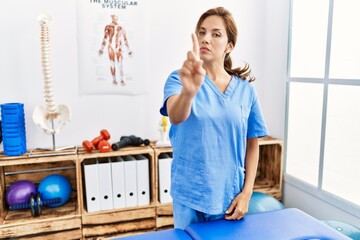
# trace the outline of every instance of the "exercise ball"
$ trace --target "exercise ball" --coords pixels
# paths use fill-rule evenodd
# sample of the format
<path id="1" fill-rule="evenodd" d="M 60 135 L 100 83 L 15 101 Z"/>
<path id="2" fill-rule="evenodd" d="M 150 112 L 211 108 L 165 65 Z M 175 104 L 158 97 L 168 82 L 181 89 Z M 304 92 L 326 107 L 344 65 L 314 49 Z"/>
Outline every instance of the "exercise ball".
<path id="1" fill-rule="evenodd" d="M 341 221 L 335 220 L 322 220 L 322 222 L 336 230 L 341 233 L 355 240 L 360 240 L 360 229 L 356 227 L 355 226 Z"/>
<path id="2" fill-rule="evenodd" d="M 38 191 L 40 195 L 42 201 L 52 199 L 61 198 L 61 202 L 48 205 L 50 207 L 55 207 L 63 205 L 68 202 L 69 199 L 71 194 L 71 185 L 68 179 L 61 175 L 57 174 L 53 174 L 46 177 L 41 181 L 38 187 Z"/>
<path id="3" fill-rule="evenodd" d="M 19 180 L 21 181 L 17 181 L 10 185 L 6 192 L 6 201 L 9 206 L 12 205 L 22 203 L 29 203 L 31 194 L 32 193 L 36 196 L 37 192 L 35 184 L 30 181 L 26 180 Z"/>
<path id="4" fill-rule="evenodd" d="M 248 214 L 271 211 L 273 210 L 277 210 L 284 209 L 285 207 L 280 201 L 273 197 L 267 194 L 259 192 L 253 192 L 249 205 Z"/>

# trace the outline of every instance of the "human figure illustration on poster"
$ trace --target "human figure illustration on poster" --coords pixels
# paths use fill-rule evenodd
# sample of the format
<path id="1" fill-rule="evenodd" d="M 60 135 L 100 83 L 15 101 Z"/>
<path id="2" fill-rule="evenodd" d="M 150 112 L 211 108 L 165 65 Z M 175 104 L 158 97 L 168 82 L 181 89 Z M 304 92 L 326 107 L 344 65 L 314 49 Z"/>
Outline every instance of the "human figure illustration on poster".
<path id="1" fill-rule="evenodd" d="M 81 94 L 105 94 L 128 95 L 138 95 L 147 92 L 147 78 L 143 76 L 148 70 L 148 51 L 147 30 L 144 23 L 146 14 L 146 2 L 140 1 L 128 1 L 76 0 L 77 10 L 77 33 L 78 47 L 79 89 Z"/>
<path id="2" fill-rule="evenodd" d="M 118 19 L 117 15 L 113 14 L 111 16 L 111 23 L 106 25 L 104 29 L 104 36 L 102 40 L 101 48 L 98 52 L 100 56 L 103 55 L 105 47 L 107 46 L 108 54 L 110 65 L 110 69 L 112 80 L 113 85 L 117 85 L 119 81 L 122 86 L 126 86 L 124 75 L 124 70 L 123 61 L 124 57 L 125 49 L 126 48 L 128 56 L 132 56 L 133 52 L 130 49 L 128 39 L 126 35 L 126 31 L 122 25 L 118 23 Z M 120 79 L 117 81 L 117 72 L 118 70 L 118 75 Z"/>

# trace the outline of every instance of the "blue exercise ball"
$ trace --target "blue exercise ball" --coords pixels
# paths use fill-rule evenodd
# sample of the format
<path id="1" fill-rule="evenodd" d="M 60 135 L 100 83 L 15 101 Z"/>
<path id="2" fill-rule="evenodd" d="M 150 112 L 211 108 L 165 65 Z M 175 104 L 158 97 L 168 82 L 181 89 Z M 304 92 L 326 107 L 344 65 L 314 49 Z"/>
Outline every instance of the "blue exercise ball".
<path id="1" fill-rule="evenodd" d="M 38 187 L 38 192 L 40 193 L 41 199 L 42 201 L 52 199 L 60 198 L 61 202 L 48 205 L 50 207 L 57 207 L 63 205 L 68 202 L 69 199 L 71 194 L 71 185 L 68 179 L 65 177 L 61 175 L 57 174 L 53 174 L 46 177 L 41 181 Z"/>
<path id="2" fill-rule="evenodd" d="M 272 196 L 269 195 L 264 193 L 258 192 L 253 192 L 252 196 L 250 200 L 248 211 L 248 214 L 271 211 L 276 210 L 284 209 L 285 207 L 281 202 Z"/>
<path id="3" fill-rule="evenodd" d="M 349 237 L 354 240 L 360 240 L 360 229 L 352 225 L 351 224 L 336 220 L 322 220 L 322 222 L 336 230 L 341 233 Z"/>

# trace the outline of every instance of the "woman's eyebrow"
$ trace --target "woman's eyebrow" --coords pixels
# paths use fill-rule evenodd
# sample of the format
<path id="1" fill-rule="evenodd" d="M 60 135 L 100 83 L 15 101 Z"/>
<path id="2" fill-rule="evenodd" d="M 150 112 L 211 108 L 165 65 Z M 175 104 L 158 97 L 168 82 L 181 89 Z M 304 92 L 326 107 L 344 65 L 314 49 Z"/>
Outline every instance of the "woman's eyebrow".
<path id="1" fill-rule="evenodd" d="M 219 32 L 224 31 L 220 28 L 214 28 L 210 30 L 213 31 L 221 31 Z M 199 30 L 206 30 L 206 28 L 202 27 L 200 27 Z"/>

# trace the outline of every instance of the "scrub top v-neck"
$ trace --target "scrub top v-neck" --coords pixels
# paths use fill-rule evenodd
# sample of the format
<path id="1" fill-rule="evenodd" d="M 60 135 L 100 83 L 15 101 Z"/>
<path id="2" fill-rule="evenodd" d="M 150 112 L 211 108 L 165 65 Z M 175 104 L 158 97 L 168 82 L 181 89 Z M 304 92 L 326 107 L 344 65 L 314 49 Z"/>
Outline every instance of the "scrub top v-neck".
<path id="1" fill-rule="evenodd" d="M 236 86 L 233 80 L 235 80 L 234 79 L 233 75 L 224 93 L 220 90 L 212 80 L 206 75 L 204 80 L 204 84 L 208 84 L 208 85 L 214 92 L 217 96 L 224 99 L 230 96 L 234 91 L 235 86 Z"/>
<path id="2" fill-rule="evenodd" d="M 193 100 L 190 115 L 187 120 L 177 125 L 172 124 L 169 135 L 173 150 L 173 157 L 171 173 L 171 195 L 173 199 L 180 202 L 184 205 L 205 213 L 212 214 L 224 213 L 236 195 L 241 192 L 244 181 L 246 142 L 247 138 L 260 137 L 269 135 L 261 111 L 257 94 L 253 85 L 233 75 L 231 80 L 224 93 L 207 77 Z M 161 114 L 167 116 L 166 101 L 171 95 L 180 94 L 182 86 L 178 71 L 173 71 L 165 82 L 163 104 L 160 110 Z"/>

